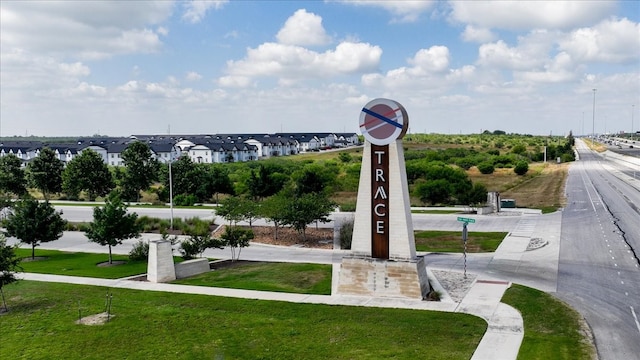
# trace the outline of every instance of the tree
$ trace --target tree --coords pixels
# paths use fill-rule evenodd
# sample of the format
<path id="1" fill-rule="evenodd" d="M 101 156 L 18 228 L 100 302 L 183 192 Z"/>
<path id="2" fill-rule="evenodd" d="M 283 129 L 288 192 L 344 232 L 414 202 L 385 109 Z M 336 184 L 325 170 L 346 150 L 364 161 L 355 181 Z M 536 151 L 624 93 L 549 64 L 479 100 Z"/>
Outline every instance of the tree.
<path id="1" fill-rule="evenodd" d="M 232 257 L 232 261 L 239 259 L 242 248 L 249 246 L 250 242 L 254 237 L 254 234 L 252 230 L 242 228 L 234 226 L 226 227 L 225 232 L 221 235 L 224 245 L 229 246 L 231 251 Z"/>
<path id="2" fill-rule="evenodd" d="M 139 197 L 140 191 L 148 189 L 152 183 L 157 178 L 158 172 L 158 163 L 154 159 L 151 149 L 147 143 L 137 141 L 130 144 L 121 154 L 124 164 L 127 169 L 122 180 L 123 196 L 128 200 L 138 201 Z"/>
<path id="3" fill-rule="evenodd" d="M 336 174 L 340 171 L 336 169 L 325 168 L 316 164 L 307 166 L 299 172 L 295 173 L 294 176 L 296 188 L 296 195 L 301 196 L 299 195 L 310 193 L 317 193 L 324 192 L 326 187 L 334 183 L 336 178 Z"/>
<path id="4" fill-rule="evenodd" d="M 288 207 L 284 209 L 285 217 L 285 223 L 302 235 L 302 239 L 306 242 L 306 226 L 314 221 L 329 222 L 328 217 L 334 209 L 335 205 L 326 195 L 312 193 L 302 195 L 293 199 L 290 203 Z"/>
<path id="5" fill-rule="evenodd" d="M 222 193 L 225 194 L 234 195 L 234 188 L 233 183 L 230 178 L 228 170 L 226 168 L 219 165 L 214 165 L 209 168 L 211 182 L 212 192 L 216 197 L 216 203 L 218 203 L 218 194 Z"/>
<path id="6" fill-rule="evenodd" d="M 481 204 L 486 203 L 487 199 L 487 187 L 480 183 L 474 183 L 472 187 L 465 195 L 460 201 L 464 204 Z"/>
<path id="7" fill-rule="evenodd" d="M 90 202 L 93 201 L 99 196 L 104 196 L 110 192 L 114 186 L 113 178 L 108 167 L 99 154 L 90 149 L 85 149 L 78 156 L 73 158 L 67 165 L 63 172 L 62 176 L 63 182 L 62 187 L 65 193 L 71 197 L 76 198 L 82 190 L 86 191 Z"/>
<path id="8" fill-rule="evenodd" d="M 27 192 L 26 185 L 26 180 L 24 172 L 21 166 L 21 160 L 13 154 L 0 157 L 0 192 L 5 192 L 12 193 L 18 196 L 22 196 Z"/>
<path id="9" fill-rule="evenodd" d="M 224 245 L 224 241 L 222 240 L 212 238 L 208 222 L 197 222 L 185 231 L 189 238 L 181 243 L 180 251 L 184 259 L 190 259 L 197 255 L 201 257 L 206 249 L 211 248 L 215 248 L 222 249 Z"/>
<path id="10" fill-rule="evenodd" d="M 52 205 L 47 202 L 39 202 L 34 199 L 25 199 L 17 202 L 14 207 L 13 211 L 8 217 L 6 224 L 7 234 L 20 239 L 23 243 L 31 244 L 32 250 L 31 258 L 35 259 L 35 247 L 42 242 L 47 242 L 59 239 L 62 235 L 67 222 L 61 216 L 62 212 L 56 212 Z"/>
<path id="11" fill-rule="evenodd" d="M 527 162 L 523 160 L 517 162 L 514 168 L 514 172 L 518 175 L 525 175 L 528 171 L 529 167 Z"/>
<path id="12" fill-rule="evenodd" d="M 492 174 L 495 170 L 493 163 L 489 161 L 484 161 L 486 162 L 481 162 L 481 163 L 477 165 L 478 170 L 483 174 Z"/>
<path id="13" fill-rule="evenodd" d="M 261 203 L 254 200 L 246 197 L 240 197 L 240 207 L 239 211 L 243 220 L 249 223 L 249 225 L 252 229 L 253 221 L 256 220 L 259 216 Z"/>
<path id="14" fill-rule="evenodd" d="M 95 207 L 93 213 L 93 219 L 85 233 L 89 240 L 97 243 L 103 246 L 107 245 L 109 249 L 109 264 L 112 264 L 112 247 L 121 244 L 123 240 L 140 236 L 140 228 L 137 222 L 137 213 L 127 213 L 127 207 L 122 201 L 118 193 L 112 192 L 106 199 L 104 207 Z"/>
<path id="15" fill-rule="evenodd" d="M 275 171 L 270 172 L 268 168 L 262 165 L 261 164 L 257 170 L 258 171 L 252 170 L 247 184 L 250 196 L 257 200 L 273 195 L 280 191 L 284 186 L 288 178 L 287 176 Z"/>
<path id="16" fill-rule="evenodd" d="M 287 215 L 284 210 L 288 208 L 292 200 L 291 196 L 284 192 L 281 192 L 262 201 L 259 211 L 260 215 L 269 221 L 272 221 L 274 225 L 274 238 L 278 240 L 278 229 L 286 223 Z"/>
<path id="17" fill-rule="evenodd" d="M 4 234 L 0 232 L 0 293 L 5 312 L 8 310 L 3 290 L 4 286 L 12 283 L 18 280 L 15 276 L 15 273 L 22 270 L 19 265 L 20 261 L 15 252 L 16 246 L 10 246 L 6 244 L 6 239 Z"/>
<path id="18" fill-rule="evenodd" d="M 235 196 L 224 199 L 215 210 L 215 214 L 222 217 L 229 222 L 230 226 L 236 224 L 244 218 L 242 211 L 242 198 Z"/>
<path id="19" fill-rule="evenodd" d="M 27 174 L 30 184 L 41 191 L 45 200 L 49 200 L 49 194 L 54 193 L 59 193 L 62 189 L 62 174 L 64 167 L 63 162 L 57 158 L 54 151 L 46 147 L 40 151 L 39 155 L 30 162 L 27 167 Z"/>
<path id="20" fill-rule="evenodd" d="M 433 205 L 441 203 L 446 203 L 449 199 L 451 195 L 450 184 L 447 180 L 443 179 L 437 179 L 435 180 L 428 180 L 417 185 L 415 190 L 417 195 L 423 203 L 429 202 Z"/>

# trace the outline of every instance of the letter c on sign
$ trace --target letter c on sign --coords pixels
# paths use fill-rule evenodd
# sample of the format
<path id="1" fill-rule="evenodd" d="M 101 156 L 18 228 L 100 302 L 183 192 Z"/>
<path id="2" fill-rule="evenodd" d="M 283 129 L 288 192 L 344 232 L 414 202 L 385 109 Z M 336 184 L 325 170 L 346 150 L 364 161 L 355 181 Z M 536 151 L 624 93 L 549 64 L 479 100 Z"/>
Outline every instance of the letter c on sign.
<path id="1" fill-rule="evenodd" d="M 386 204 L 380 203 L 381 204 L 376 204 L 374 208 L 374 211 L 376 215 L 382 217 L 386 216 L 386 212 L 380 212 L 379 209 L 381 207 L 386 208 Z"/>

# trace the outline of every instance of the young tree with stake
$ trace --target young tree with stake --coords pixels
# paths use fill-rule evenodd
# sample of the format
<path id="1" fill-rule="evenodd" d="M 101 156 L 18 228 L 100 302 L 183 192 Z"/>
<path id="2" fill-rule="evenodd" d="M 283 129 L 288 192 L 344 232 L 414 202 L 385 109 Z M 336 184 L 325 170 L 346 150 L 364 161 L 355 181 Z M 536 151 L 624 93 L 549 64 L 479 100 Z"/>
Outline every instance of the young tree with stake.
<path id="1" fill-rule="evenodd" d="M 117 193 L 112 192 L 106 200 L 104 207 L 94 207 L 93 221 L 89 225 L 89 229 L 85 232 L 90 241 L 109 247 L 109 264 L 113 264 L 112 257 L 112 247 L 121 244 L 123 240 L 140 236 L 140 228 L 137 222 L 137 213 L 127 214 L 127 207 L 122 201 Z"/>

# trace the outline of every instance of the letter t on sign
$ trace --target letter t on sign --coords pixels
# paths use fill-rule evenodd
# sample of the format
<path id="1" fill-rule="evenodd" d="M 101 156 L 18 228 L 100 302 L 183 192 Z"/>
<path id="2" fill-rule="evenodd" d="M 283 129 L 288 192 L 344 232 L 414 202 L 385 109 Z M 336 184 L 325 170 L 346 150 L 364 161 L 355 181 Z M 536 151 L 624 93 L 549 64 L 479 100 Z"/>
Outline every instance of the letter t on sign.
<path id="1" fill-rule="evenodd" d="M 372 209 L 371 213 L 372 237 L 372 257 L 376 258 L 389 259 L 389 219 L 388 208 L 389 181 L 387 181 L 389 174 L 389 146 L 371 144 L 371 200 Z"/>

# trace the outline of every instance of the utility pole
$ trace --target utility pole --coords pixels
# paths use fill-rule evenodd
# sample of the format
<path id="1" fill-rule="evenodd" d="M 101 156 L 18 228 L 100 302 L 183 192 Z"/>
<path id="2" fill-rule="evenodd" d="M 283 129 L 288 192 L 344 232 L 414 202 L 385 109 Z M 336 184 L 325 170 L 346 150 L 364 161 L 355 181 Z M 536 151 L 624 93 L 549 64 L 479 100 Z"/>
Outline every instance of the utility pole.
<path id="1" fill-rule="evenodd" d="M 169 176 L 169 181 L 170 209 L 170 230 L 174 229 L 173 224 L 174 220 L 173 205 L 173 188 L 172 173 L 172 169 L 173 153 L 175 149 L 175 144 L 173 144 L 171 148 L 170 153 L 168 168 Z M 170 125 L 169 123 L 168 130 L 168 134 L 170 138 Z M 170 141 L 173 143 L 173 140 Z"/>

